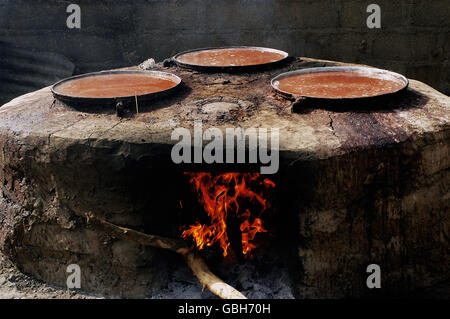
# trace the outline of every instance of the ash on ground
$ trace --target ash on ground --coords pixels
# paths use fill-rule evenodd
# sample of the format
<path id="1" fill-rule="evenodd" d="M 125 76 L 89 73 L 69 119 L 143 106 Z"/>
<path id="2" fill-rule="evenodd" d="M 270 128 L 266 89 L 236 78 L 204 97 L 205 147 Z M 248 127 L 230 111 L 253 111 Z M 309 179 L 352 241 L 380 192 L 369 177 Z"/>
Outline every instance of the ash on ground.
<path id="1" fill-rule="evenodd" d="M 225 282 L 238 290 L 250 299 L 294 299 L 290 276 L 288 274 L 287 262 L 283 260 L 275 260 L 266 259 L 262 256 L 258 256 L 241 264 L 235 264 L 228 266 L 222 263 L 215 267 L 211 267 L 211 271 Z M 187 267 L 181 267 L 173 272 L 171 280 L 167 287 L 153 297 L 155 299 L 215 299 L 219 298 L 206 289 L 202 292 L 202 286 L 189 268 Z"/>

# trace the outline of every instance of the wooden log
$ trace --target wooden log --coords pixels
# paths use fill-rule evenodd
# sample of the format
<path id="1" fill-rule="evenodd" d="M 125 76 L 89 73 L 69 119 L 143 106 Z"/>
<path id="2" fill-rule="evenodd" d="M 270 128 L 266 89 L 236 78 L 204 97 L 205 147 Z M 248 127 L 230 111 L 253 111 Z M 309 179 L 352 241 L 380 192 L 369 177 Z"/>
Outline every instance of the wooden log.
<path id="1" fill-rule="evenodd" d="M 209 268 L 201 257 L 197 255 L 186 245 L 184 241 L 153 235 L 142 233 L 131 229 L 118 226 L 97 217 L 91 213 L 86 215 L 87 223 L 96 225 L 110 236 L 136 242 L 142 245 L 165 249 L 169 250 L 181 255 L 189 266 L 204 288 L 207 288 L 216 295 L 223 299 L 247 299 L 245 296 L 234 288 L 224 282 L 212 273 Z"/>

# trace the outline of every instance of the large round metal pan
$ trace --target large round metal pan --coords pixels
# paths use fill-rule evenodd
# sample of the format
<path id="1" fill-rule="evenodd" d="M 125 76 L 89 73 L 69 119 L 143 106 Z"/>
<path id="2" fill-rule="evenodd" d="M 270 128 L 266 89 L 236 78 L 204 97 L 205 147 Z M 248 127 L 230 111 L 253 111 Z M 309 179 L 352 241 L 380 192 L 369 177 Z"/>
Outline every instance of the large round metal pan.
<path id="1" fill-rule="evenodd" d="M 409 83 L 406 77 L 394 72 L 375 68 L 363 67 L 350 67 L 344 66 L 342 67 L 321 67 L 304 69 L 292 71 L 280 74 L 271 80 L 271 84 L 274 90 L 285 97 L 292 99 L 302 99 L 317 102 L 326 102 L 342 104 L 360 101 L 376 101 L 376 99 L 388 97 L 406 90 Z M 318 95 L 298 94 L 288 90 L 280 88 L 280 81 L 287 78 L 303 74 L 322 73 L 326 72 L 346 72 L 355 73 L 355 75 L 377 80 L 378 79 L 382 80 L 393 81 L 396 87 L 391 90 L 386 90 L 373 94 L 347 97 L 345 96 L 338 97 L 338 96 L 331 97 L 324 95 L 322 96 Z"/>
<path id="2" fill-rule="evenodd" d="M 286 52 L 279 50 L 270 48 L 247 46 L 230 46 L 226 47 L 221 47 L 203 48 L 181 52 L 177 54 L 171 59 L 179 66 L 201 71 L 206 72 L 243 72 L 264 70 L 270 68 L 275 67 L 287 61 L 289 54 Z M 277 55 L 276 59 L 272 59 L 256 63 L 252 63 L 236 65 L 233 63 L 228 63 L 212 65 L 206 63 L 190 62 L 185 61 L 186 57 L 192 54 L 204 53 L 208 53 L 208 51 L 216 51 L 219 53 L 223 52 L 224 54 L 231 50 L 245 51 L 259 53 L 260 55 L 260 59 L 264 57 L 264 53 L 269 53 Z"/>
<path id="3" fill-rule="evenodd" d="M 131 106 L 135 104 L 136 100 L 140 103 L 146 104 L 145 103 L 174 93 L 179 87 L 182 81 L 179 77 L 173 74 L 164 72 L 154 71 L 125 70 L 123 71 L 108 71 L 84 74 L 64 79 L 54 84 L 51 89 L 54 97 L 63 102 L 72 106 L 113 106 L 122 101 L 125 106 L 129 105 Z M 162 90 L 149 90 L 149 93 L 142 92 L 141 94 L 130 94 L 114 96 L 113 95 L 105 97 L 92 97 L 83 96 L 83 94 L 69 94 L 61 92 L 61 88 L 65 85 L 70 85 L 71 82 L 86 78 L 91 78 L 95 81 L 92 82 L 94 86 L 96 83 L 95 79 L 106 76 L 111 77 L 117 77 L 120 79 L 120 75 L 138 75 L 143 76 L 144 80 L 146 76 L 152 79 L 160 79 L 172 82 L 174 85 Z M 102 81 L 98 81 L 99 88 Z"/>

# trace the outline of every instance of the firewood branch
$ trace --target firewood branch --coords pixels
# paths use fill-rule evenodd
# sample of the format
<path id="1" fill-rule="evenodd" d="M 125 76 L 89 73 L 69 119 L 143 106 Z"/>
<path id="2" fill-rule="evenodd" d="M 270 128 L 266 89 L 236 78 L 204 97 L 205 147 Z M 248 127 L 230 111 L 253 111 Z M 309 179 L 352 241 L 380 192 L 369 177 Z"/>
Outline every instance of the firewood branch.
<path id="1" fill-rule="evenodd" d="M 187 264 L 203 286 L 208 288 L 211 292 L 223 299 L 247 299 L 244 295 L 234 288 L 224 282 L 212 273 L 209 268 L 201 257 L 194 254 L 191 248 L 188 247 L 184 241 L 144 233 L 118 226 L 96 216 L 90 213 L 86 215 L 87 223 L 96 226 L 106 232 L 111 236 L 117 238 L 136 242 L 144 246 L 150 246 L 169 250 L 180 254 L 185 260 Z"/>

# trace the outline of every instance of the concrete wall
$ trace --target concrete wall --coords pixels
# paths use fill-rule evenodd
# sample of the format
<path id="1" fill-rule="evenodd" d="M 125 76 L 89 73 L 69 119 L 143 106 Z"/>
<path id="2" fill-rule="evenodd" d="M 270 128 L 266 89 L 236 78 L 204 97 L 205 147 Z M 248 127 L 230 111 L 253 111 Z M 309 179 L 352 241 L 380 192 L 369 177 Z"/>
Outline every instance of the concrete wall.
<path id="1" fill-rule="evenodd" d="M 180 51 L 199 47 L 231 45 L 253 45 L 266 46 L 287 50 L 291 55 L 304 56 L 369 64 L 394 70 L 425 82 L 446 93 L 450 94 L 450 6 L 448 0 L 373 0 L 367 1 L 345 0 L 304 0 L 300 1 L 274 0 L 197 0 L 187 1 L 165 0 L 101 0 L 97 1 L 79 0 L 62 1 L 38 0 L 0 0 L 0 39 L 40 50 L 62 53 L 72 59 L 77 66 L 77 73 L 136 64 L 149 57 L 161 60 Z M 382 29 L 368 29 L 366 25 L 366 7 L 374 2 L 382 7 Z M 79 4 L 82 11 L 82 29 L 68 29 L 66 25 L 66 6 L 71 3 Z"/>

